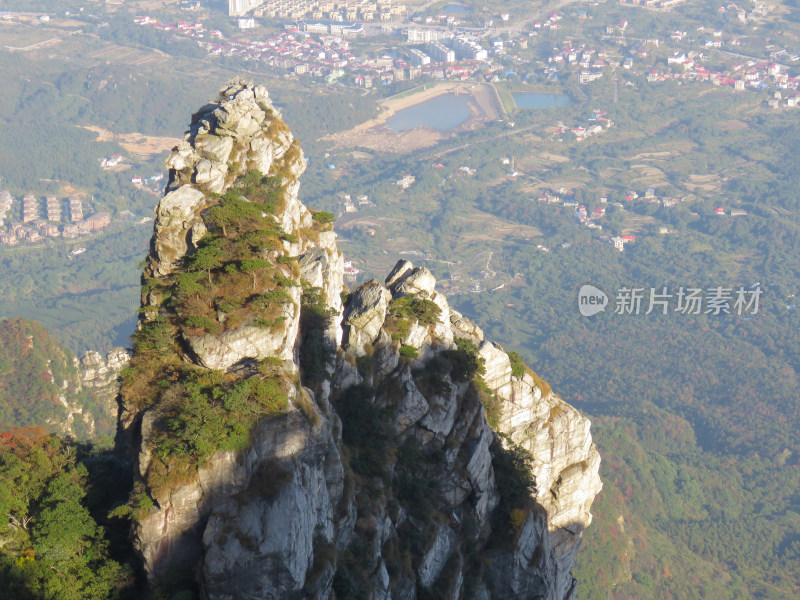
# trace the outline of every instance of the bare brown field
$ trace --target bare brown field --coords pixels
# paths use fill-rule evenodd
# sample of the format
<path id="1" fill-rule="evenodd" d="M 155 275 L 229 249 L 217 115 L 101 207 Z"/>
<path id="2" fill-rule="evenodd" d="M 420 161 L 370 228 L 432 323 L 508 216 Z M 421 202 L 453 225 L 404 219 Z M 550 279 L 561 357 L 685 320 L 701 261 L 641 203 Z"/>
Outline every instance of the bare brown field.
<path id="1" fill-rule="evenodd" d="M 745 130 L 749 128 L 749 124 L 739 120 L 733 119 L 731 120 L 725 120 L 717 122 L 718 127 L 724 130 L 729 131 L 738 131 Z"/>
<path id="2" fill-rule="evenodd" d="M 4 46 L 9 49 L 20 49 L 48 40 L 56 36 L 53 31 L 25 26 L 0 20 L 0 46 Z"/>
<path id="3" fill-rule="evenodd" d="M 684 182 L 684 187 L 691 191 L 699 190 L 706 191 L 719 191 L 721 188 L 721 180 L 717 174 L 704 175 L 690 174 L 688 182 Z"/>
<path id="4" fill-rule="evenodd" d="M 52 19 L 51 17 L 50 25 L 54 27 L 71 29 L 78 28 L 82 28 L 86 26 L 86 23 L 76 20 L 68 18 L 60 18 Z"/>
<path id="5" fill-rule="evenodd" d="M 177 138 L 165 137 L 147 136 L 140 133 L 116 134 L 100 127 L 96 126 L 83 126 L 83 128 L 96 133 L 98 142 L 116 142 L 124 149 L 132 154 L 145 155 L 159 154 L 159 153 L 170 150 L 183 140 Z"/>
<path id="6" fill-rule="evenodd" d="M 651 216 L 636 215 L 632 217 L 629 211 L 622 225 L 622 231 L 623 235 L 627 235 L 641 233 L 644 229 L 644 228 L 655 224 L 656 222 L 655 218 Z"/>
<path id="7" fill-rule="evenodd" d="M 13 29 L 8 28 L 10 24 L 0 21 L 3 25 L 0 29 L 0 46 L 8 50 L 18 52 L 28 52 L 54 46 L 62 41 L 59 32 L 51 29 L 41 29 L 13 24 Z"/>
<path id="8" fill-rule="evenodd" d="M 380 227 L 394 223 L 405 223 L 404 219 L 388 217 L 361 216 L 357 214 L 348 214 L 337 220 L 336 225 L 336 230 L 344 230 L 356 227 Z"/>
<path id="9" fill-rule="evenodd" d="M 534 194 L 538 193 L 540 189 L 546 187 L 545 184 L 527 183 L 520 187 L 520 192 Z"/>
<path id="10" fill-rule="evenodd" d="M 569 158 L 565 156 L 552 153 L 548 152 L 544 152 L 539 155 L 546 160 L 553 162 L 560 163 L 569 162 Z"/>
<path id="11" fill-rule="evenodd" d="M 662 182 L 666 182 L 666 177 L 663 171 L 660 169 L 651 165 L 643 164 L 635 164 L 631 165 L 631 169 L 635 169 L 639 171 L 639 176 L 632 181 L 645 180 L 653 180 L 653 182 L 659 181 Z"/>
<path id="12" fill-rule="evenodd" d="M 575 174 L 572 174 L 572 177 L 550 181 L 549 187 L 555 189 L 563 188 L 568 190 L 585 187 L 591 180 L 590 178 L 582 179 L 575 177 Z"/>
<path id="13" fill-rule="evenodd" d="M 609 167 L 601 171 L 599 171 L 599 175 L 605 179 L 609 179 L 624 171 L 621 169 Z"/>
<path id="14" fill-rule="evenodd" d="M 480 231 L 475 233 L 468 233 L 462 236 L 463 241 L 475 240 L 497 242 L 504 242 L 512 238 L 531 239 L 542 235 L 541 231 L 533 227 L 502 219 L 483 211 L 475 210 L 466 215 L 458 216 L 458 220 L 467 222 L 475 226 Z"/>
<path id="15" fill-rule="evenodd" d="M 675 155 L 670 151 L 659 151 L 657 152 L 651 152 L 636 154 L 638 155 L 625 159 L 631 161 L 636 160 L 661 159 L 670 157 Z"/>
<path id="16" fill-rule="evenodd" d="M 87 196 L 86 192 L 80 191 L 76 188 L 70 183 L 62 183 L 61 188 L 61 196 Z"/>
<path id="17" fill-rule="evenodd" d="M 176 0 L 138 0 L 131 2 L 126 2 L 123 0 L 111 0 L 108 4 L 116 4 L 121 5 L 126 4 L 139 10 L 148 11 L 153 11 L 165 8 L 171 5 L 177 4 Z"/>

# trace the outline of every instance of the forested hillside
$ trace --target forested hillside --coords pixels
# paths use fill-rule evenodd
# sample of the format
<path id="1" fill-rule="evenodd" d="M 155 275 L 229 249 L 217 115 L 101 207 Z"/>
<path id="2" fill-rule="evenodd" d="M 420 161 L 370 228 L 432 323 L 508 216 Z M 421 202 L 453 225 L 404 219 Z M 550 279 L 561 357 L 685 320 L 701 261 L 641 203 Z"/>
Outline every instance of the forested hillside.
<path id="1" fill-rule="evenodd" d="M 72 352 L 38 323 L 17 318 L 0 322 L 0 431 L 16 427 L 39 427 L 46 431 L 69 435 L 81 440 L 98 439 L 112 435 L 116 428 L 116 411 L 106 405 L 90 390 L 84 388 L 78 361 Z"/>
<path id="2" fill-rule="evenodd" d="M 93 455 L 82 448 L 50 436 L 41 428 L 13 428 L 0 434 L 0 567 L 0 585 L 6 598 L 21 600 L 61 599 L 65 600 L 135 598 L 132 588 L 134 569 L 122 563 L 128 558 L 122 549 L 126 531 L 117 529 L 111 536 L 98 522 L 107 522 L 106 514 L 119 494 L 118 484 L 122 483 L 120 465 L 109 456 Z M 114 558 L 109 541 L 114 541 Z"/>

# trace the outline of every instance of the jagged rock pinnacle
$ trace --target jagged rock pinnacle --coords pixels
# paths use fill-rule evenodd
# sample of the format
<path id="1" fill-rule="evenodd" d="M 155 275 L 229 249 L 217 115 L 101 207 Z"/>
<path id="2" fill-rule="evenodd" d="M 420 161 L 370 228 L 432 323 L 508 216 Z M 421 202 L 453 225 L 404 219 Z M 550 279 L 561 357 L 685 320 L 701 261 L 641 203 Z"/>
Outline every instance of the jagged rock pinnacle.
<path id="1" fill-rule="evenodd" d="M 203 598 L 225 600 L 259 598 L 348 598 L 357 591 L 372 599 L 416 598 L 420 586 L 443 598 L 519 599 L 533 597 L 560 600 L 574 597 L 571 567 L 599 484 L 599 457 L 591 439 L 588 420 L 552 393 L 546 383 L 485 337 L 479 327 L 451 308 L 429 270 L 400 260 L 382 285 L 374 280 L 356 289 L 343 303 L 343 262 L 328 215 L 312 211 L 298 201 L 298 178 L 306 166 L 302 152 L 261 86 L 235 79 L 220 90 L 220 97 L 194 114 L 185 140 L 169 156 L 170 182 L 157 210 L 151 249 L 143 277 L 141 329 L 122 390 L 122 424 L 138 461 L 132 505 L 135 543 L 151 581 L 164 583 L 175 570 L 196 573 Z"/>

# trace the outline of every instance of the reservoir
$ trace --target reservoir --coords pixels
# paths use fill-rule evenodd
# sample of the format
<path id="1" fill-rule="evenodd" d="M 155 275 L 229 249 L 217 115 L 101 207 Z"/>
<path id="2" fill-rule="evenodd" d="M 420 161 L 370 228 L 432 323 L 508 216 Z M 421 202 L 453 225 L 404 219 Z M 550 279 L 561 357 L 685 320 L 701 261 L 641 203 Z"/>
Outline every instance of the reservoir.
<path id="1" fill-rule="evenodd" d="M 456 127 L 467 120 L 470 116 L 468 104 L 470 96 L 466 94 L 458 95 L 451 93 L 438 96 L 414 106 L 398 111 L 385 123 L 395 133 L 413 129 L 421 126 L 430 127 L 443 132 Z"/>
<path id="2" fill-rule="evenodd" d="M 530 108 L 534 109 L 547 108 L 569 104 L 571 100 L 568 96 L 561 94 L 533 93 L 526 92 L 513 92 L 512 96 L 517 107 L 522 108 Z"/>

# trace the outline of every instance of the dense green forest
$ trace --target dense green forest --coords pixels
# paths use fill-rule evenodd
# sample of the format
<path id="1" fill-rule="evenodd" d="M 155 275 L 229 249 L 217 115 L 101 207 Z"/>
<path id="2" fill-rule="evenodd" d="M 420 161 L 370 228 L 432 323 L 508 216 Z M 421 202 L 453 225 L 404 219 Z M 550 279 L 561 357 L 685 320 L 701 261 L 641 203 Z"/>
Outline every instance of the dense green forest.
<path id="1" fill-rule="evenodd" d="M 131 555 L 112 555 L 112 547 L 119 552 L 126 532 L 106 517 L 108 510 L 125 495 L 125 488 L 117 489 L 121 464 L 111 455 L 93 452 L 86 448 L 51 437 L 40 428 L 16 428 L 0 434 L 0 537 L 3 545 L 0 554 L 0 581 L 5 597 L 20 600 L 60 599 L 65 600 L 137 598 Z"/>

